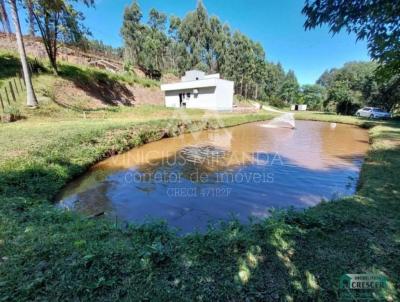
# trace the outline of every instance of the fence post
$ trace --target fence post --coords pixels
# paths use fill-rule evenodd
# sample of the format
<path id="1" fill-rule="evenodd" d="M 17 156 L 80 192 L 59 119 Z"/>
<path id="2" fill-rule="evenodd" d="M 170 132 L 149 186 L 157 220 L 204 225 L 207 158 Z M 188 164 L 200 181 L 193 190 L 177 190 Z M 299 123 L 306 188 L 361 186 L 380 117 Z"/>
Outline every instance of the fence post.
<path id="1" fill-rule="evenodd" d="M 13 81 L 16 91 L 16 92 L 19 96 L 20 92 L 17 86 L 16 80 L 14 77 Z"/>
<path id="2" fill-rule="evenodd" d="M 22 92 L 24 88 L 23 87 L 22 81 L 21 80 L 21 76 L 18 72 L 16 75 L 17 79 L 18 78 L 21 90 L 21 92 Z"/>
<path id="3" fill-rule="evenodd" d="M 26 86 L 25 80 L 24 73 L 21 68 L 20 73 L 21 77 L 24 82 L 25 88 Z"/>
<path id="4" fill-rule="evenodd" d="M 16 102 L 16 98 L 15 94 L 11 81 L 7 82 L 9 83 L 9 85 L 12 97 L 14 101 L 15 102 Z"/>
<path id="5" fill-rule="evenodd" d="M 10 105 L 10 100 L 7 88 L 6 86 L 4 87 L 7 100 L 8 105 Z"/>
<path id="6" fill-rule="evenodd" d="M 4 105 L 1 93 L 0 94 L 0 102 L 2 109 L 3 113 L 4 111 Z"/>

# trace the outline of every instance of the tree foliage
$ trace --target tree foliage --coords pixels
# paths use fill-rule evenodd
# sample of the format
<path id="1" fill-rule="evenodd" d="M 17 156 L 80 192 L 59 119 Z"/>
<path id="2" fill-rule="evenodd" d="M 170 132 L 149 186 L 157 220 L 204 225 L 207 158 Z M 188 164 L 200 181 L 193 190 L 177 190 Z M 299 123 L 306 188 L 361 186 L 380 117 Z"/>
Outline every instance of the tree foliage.
<path id="1" fill-rule="evenodd" d="M 281 90 L 281 97 L 285 104 L 290 104 L 295 103 L 298 98 L 299 90 L 299 84 L 293 70 L 289 70 L 283 82 Z"/>
<path id="2" fill-rule="evenodd" d="M 400 74 L 400 2 L 391 0 L 356 0 L 352 1 L 344 0 L 307 0 L 303 12 L 307 17 L 305 24 L 305 29 L 311 29 L 326 24 L 329 26 L 331 32 L 335 34 L 343 30 L 356 33 L 358 39 L 364 39 L 367 41 L 369 50 L 371 57 L 380 63 L 380 74 L 389 79 L 393 76 Z"/>
<path id="3" fill-rule="evenodd" d="M 317 83 L 321 84 L 327 91 L 327 97 L 325 101 L 325 108 L 335 110 L 339 113 L 346 114 L 352 114 L 358 108 L 365 105 L 378 106 L 390 111 L 394 110 L 399 101 L 399 86 L 392 83 L 398 80 L 395 76 L 389 81 L 380 81 L 376 76 L 376 71 L 379 67 L 379 64 L 375 62 L 348 62 L 342 67 L 329 70 L 324 72 L 318 80 Z"/>
<path id="4" fill-rule="evenodd" d="M 327 92 L 325 87 L 318 84 L 310 84 L 308 85 L 303 85 L 301 88 L 301 96 L 304 104 L 306 104 L 308 109 L 310 110 L 314 110 L 319 111 L 324 109 L 324 100 L 325 102 L 327 96 Z"/>
<path id="5" fill-rule="evenodd" d="M 84 41 L 87 34 L 89 34 L 88 30 L 83 26 L 81 22 L 84 18 L 83 14 L 75 10 L 72 3 L 79 0 L 31 0 L 32 9 L 32 13 L 35 19 L 35 23 L 40 33 L 53 70 L 57 73 L 57 61 L 58 43 L 61 42 L 68 44 L 73 44 L 77 45 Z M 93 5 L 95 0 L 82 0 L 82 2 L 87 5 Z"/>

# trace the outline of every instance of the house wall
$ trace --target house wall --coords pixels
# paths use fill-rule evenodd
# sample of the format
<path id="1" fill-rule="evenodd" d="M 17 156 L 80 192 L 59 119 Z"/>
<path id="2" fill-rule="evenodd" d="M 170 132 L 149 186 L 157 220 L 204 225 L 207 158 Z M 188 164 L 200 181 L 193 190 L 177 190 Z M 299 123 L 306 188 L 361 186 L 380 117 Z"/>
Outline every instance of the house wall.
<path id="1" fill-rule="evenodd" d="M 179 108 L 180 104 L 179 95 L 180 92 L 176 91 L 166 91 L 165 94 L 165 103 L 166 107 L 177 108 Z"/>
<path id="2" fill-rule="evenodd" d="M 187 108 L 209 109 L 213 110 L 217 110 L 216 99 L 216 87 L 207 87 L 203 88 L 197 88 L 198 92 L 197 96 L 193 94 L 193 90 L 192 89 L 191 97 L 189 102 L 187 102 Z"/>
<path id="3" fill-rule="evenodd" d="M 204 86 L 204 81 L 199 81 L 199 85 L 194 85 L 191 81 L 189 85 L 193 86 L 189 88 L 183 87 L 177 90 L 166 90 L 169 88 L 165 88 L 165 103 L 167 107 L 180 108 L 180 93 L 185 95 L 184 101 L 186 102 L 186 108 L 194 108 L 211 110 L 230 111 L 233 109 L 233 105 L 234 83 L 230 81 L 222 80 L 215 78 L 213 83 L 208 83 L 216 86 L 206 87 L 199 87 L 202 83 Z M 198 90 L 198 94 L 194 94 L 194 90 Z M 190 93 L 190 98 L 186 97 L 188 93 Z M 198 88 L 193 88 L 197 86 Z"/>
<path id="4" fill-rule="evenodd" d="M 233 104 L 234 86 L 234 82 L 223 80 L 219 80 L 216 89 L 216 109 L 222 111 L 232 111 L 233 109 Z"/>
<path id="5" fill-rule="evenodd" d="M 180 106 L 180 101 L 179 94 L 183 93 L 185 94 L 186 108 L 209 109 L 213 110 L 217 110 L 216 99 L 216 87 L 206 87 L 204 88 L 197 88 L 198 92 L 197 97 L 193 92 L 194 89 L 181 90 L 167 91 L 165 93 L 165 99 L 166 107 L 179 108 Z M 190 98 L 187 98 L 187 93 L 190 93 Z"/>

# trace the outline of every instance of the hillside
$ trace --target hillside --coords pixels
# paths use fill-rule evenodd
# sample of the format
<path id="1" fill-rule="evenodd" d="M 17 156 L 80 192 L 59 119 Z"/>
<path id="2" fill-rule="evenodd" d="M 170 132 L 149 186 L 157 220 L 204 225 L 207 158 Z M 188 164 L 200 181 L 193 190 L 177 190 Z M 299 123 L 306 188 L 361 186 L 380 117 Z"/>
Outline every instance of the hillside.
<path id="1" fill-rule="evenodd" d="M 93 67 L 85 66 L 81 66 L 63 61 L 60 62 L 60 69 L 59 76 L 55 76 L 48 67 L 46 61 L 30 57 L 30 63 L 31 67 L 34 72 L 33 79 L 34 86 L 40 105 L 48 104 L 50 101 L 59 106 L 80 111 L 98 110 L 121 105 L 130 106 L 136 106 L 145 104 L 152 105 L 159 105 L 163 104 L 163 95 L 159 88 L 159 82 L 141 77 L 135 74 L 126 72 L 113 72 Z M 18 57 L 15 52 L 4 51 L 0 50 L 0 64 L 2 68 L 0 72 L 0 93 L 5 100 L 6 96 L 4 86 L 20 72 L 20 63 Z M 23 96 L 17 96 L 19 99 L 18 104 L 23 104 Z M 17 104 L 11 104 L 13 107 Z"/>

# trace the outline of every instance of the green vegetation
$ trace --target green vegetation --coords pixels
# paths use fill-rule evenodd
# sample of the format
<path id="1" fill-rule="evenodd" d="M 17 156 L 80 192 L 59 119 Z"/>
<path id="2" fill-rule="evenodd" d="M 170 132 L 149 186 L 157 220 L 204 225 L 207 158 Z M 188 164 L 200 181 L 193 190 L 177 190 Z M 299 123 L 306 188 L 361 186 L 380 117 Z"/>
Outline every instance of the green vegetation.
<path id="1" fill-rule="evenodd" d="M 398 90 L 388 91 L 388 87 L 392 84 L 379 82 L 375 75 L 378 65 L 373 62 L 351 62 L 338 69 L 335 68 L 324 72 L 318 80 L 317 83 L 323 86 L 326 90 L 326 97 L 323 101 L 324 108 L 329 111 L 335 111 L 338 113 L 352 115 L 356 110 L 365 105 L 379 106 L 393 112 L 397 107 Z"/>
<path id="2" fill-rule="evenodd" d="M 236 85 L 235 90 L 236 94 L 244 97 L 266 101 L 284 101 L 285 105 L 297 97 L 299 85 L 293 71 L 285 72 L 280 64 L 275 64 L 266 60 L 265 51 L 260 43 L 254 41 L 238 31 L 232 32 L 229 26 L 221 21 L 217 16 L 210 16 L 200 0 L 196 9 L 190 12 L 182 19 L 175 16 L 169 17 L 153 8 L 150 12 L 147 25 L 142 23 L 143 16 L 137 1 L 133 1 L 131 5 L 125 9 L 121 32 L 125 42 L 125 58 L 127 67 L 138 65 L 149 77 L 158 78 L 164 73 L 171 72 L 180 75 L 190 69 L 198 69 L 210 73 L 221 73 L 224 78 L 235 81 Z"/>
<path id="3" fill-rule="evenodd" d="M 32 116 L 27 120 L 0 126 L 1 155 L 0 172 L 0 300 L 144 300 L 276 300 L 299 301 L 337 299 L 339 277 L 344 273 L 367 272 L 379 272 L 388 276 L 391 286 L 385 294 L 388 300 L 396 300 L 400 294 L 394 286 L 398 284 L 400 227 L 399 206 L 400 195 L 396 175 L 400 168 L 400 126 L 395 123 L 382 123 L 370 130 L 372 146 L 362 170 L 360 185 L 356 196 L 332 202 L 325 202 L 304 212 L 279 212 L 263 222 L 246 226 L 234 221 L 223 224 L 222 229 L 210 229 L 208 233 L 179 237 L 163 223 L 124 227 L 103 219 L 91 220 L 77 214 L 56 209 L 51 201 L 57 193 L 69 180 L 85 171 L 89 166 L 105 157 L 168 135 L 178 135 L 182 130 L 182 123 L 187 125 L 186 131 L 194 131 L 211 127 L 230 126 L 245 122 L 269 118 L 267 114 L 253 115 L 221 115 L 222 125 L 202 111 L 167 110 L 154 107 L 121 109 L 105 118 L 95 112 L 91 118 L 84 119 L 77 112 L 74 119 L 57 121 L 36 119 Z M 307 113 L 303 118 L 351 123 L 362 121 L 351 117 Z M 173 113 L 187 115 L 187 121 L 169 118 Z M 366 127 L 374 125 L 369 121 Z"/>
<path id="4" fill-rule="evenodd" d="M 129 84 L 137 84 L 144 87 L 160 87 L 160 82 L 151 79 L 140 77 L 133 73 L 129 72 L 118 73 L 114 73 L 107 71 L 94 68 L 86 67 L 82 67 L 77 65 L 62 63 L 59 67 L 59 75 L 64 78 L 71 80 L 76 81 L 82 84 L 90 85 L 91 83 L 102 82 L 106 85 L 108 85 L 111 87 L 117 82 Z"/>
<path id="5" fill-rule="evenodd" d="M 329 86 L 329 93 L 328 100 L 337 103 L 337 112 L 346 113 L 353 113 L 355 107 L 366 104 L 377 105 L 393 111 L 399 108 L 400 92 L 400 25 L 398 17 L 400 13 L 400 3 L 387 0 L 357 1 L 341 1 L 337 2 L 312 0 L 306 2 L 302 12 L 307 18 L 304 25 L 306 29 L 312 29 L 326 24 L 333 34 L 345 31 L 355 33 L 358 40 L 366 40 L 371 57 L 377 63 L 349 64 L 344 66 L 337 75 L 335 69 L 325 73 L 326 78 L 331 78 L 330 74 L 335 73 L 335 86 Z M 360 80 L 369 85 L 360 87 Z"/>
<path id="6" fill-rule="evenodd" d="M 19 109 L 25 117 L 52 119 L 57 118 L 61 119 L 68 118 L 75 119 L 77 110 L 78 112 L 100 110 L 97 108 L 90 108 L 90 100 L 85 100 L 85 93 L 97 99 L 104 104 L 100 111 L 97 115 L 118 111 L 127 111 L 122 107 L 104 107 L 107 105 L 116 105 L 112 103 L 113 99 L 135 98 L 125 85 L 137 85 L 154 89 L 159 87 L 160 83 L 151 79 L 140 77 L 132 73 L 128 72 L 115 73 L 90 67 L 83 67 L 69 63 L 63 62 L 59 62 L 58 67 L 59 72 L 57 76 L 50 72 L 51 68 L 48 62 L 29 59 L 29 62 L 34 72 L 32 80 L 39 102 L 40 106 L 34 113 L 23 104 L 24 93 L 16 95 L 18 99 L 17 103 L 11 102 L 11 106 Z M 0 92 L 7 111 L 6 93 L 1 87 L 10 80 L 17 74 L 20 69 L 20 64 L 15 53 L 0 51 L 0 63 L 7 68 L 0 70 Z M 59 89 L 63 89 L 63 93 L 61 98 L 66 99 L 67 103 L 62 104 L 72 110 L 60 110 L 60 101 L 56 95 L 60 95 Z M 63 85 L 69 84 L 83 92 L 75 97 L 76 91 L 68 91 Z"/>
<path id="7" fill-rule="evenodd" d="M 19 59 L 15 56 L 11 54 L 8 54 L 0 52 L 0 67 L 1 65 L 0 72 L 0 88 L 3 84 L 4 80 L 9 79 L 7 78 L 15 77 L 17 73 L 19 73 L 21 69 L 21 65 Z"/>

